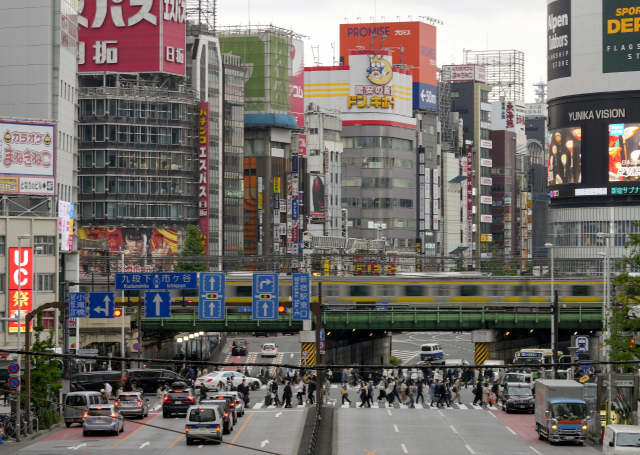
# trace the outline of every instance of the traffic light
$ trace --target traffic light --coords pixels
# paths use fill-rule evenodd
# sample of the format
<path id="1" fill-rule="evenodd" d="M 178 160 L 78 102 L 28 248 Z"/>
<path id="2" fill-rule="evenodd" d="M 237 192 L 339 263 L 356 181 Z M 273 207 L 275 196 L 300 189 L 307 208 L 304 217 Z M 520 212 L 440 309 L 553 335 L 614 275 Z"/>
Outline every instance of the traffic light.
<path id="1" fill-rule="evenodd" d="M 122 309 L 115 309 L 114 312 L 114 317 L 118 317 L 122 316 L 123 312 Z"/>
<path id="2" fill-rule="evenodd" d="M 281 305 L 278 308 L 278 310 L 279 314 L 283 314 L 285 311 L 285 307 Z"/>
<path id="3" fill-rule="evenodd" d="M 630 348 L 632 349 L 636 347 L 635 344 L 635 340 L 636 339 L 632 338 L 630 340 Z"/>

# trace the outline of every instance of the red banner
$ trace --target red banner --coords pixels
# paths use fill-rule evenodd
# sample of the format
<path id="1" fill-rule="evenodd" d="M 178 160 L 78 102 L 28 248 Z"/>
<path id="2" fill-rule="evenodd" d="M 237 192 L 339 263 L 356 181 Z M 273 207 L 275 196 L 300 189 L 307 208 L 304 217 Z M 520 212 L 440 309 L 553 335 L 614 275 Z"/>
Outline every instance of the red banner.
<path id="1" fill-rule="evenodd" d="M 9 290 L 17 290 L 19 287 L 23 290 L 29 290 L 33 289 L 33 257 L 31 248 L 9 248 Z"/>
<path id="2" fill-rule="evenodd" d="M 33 290 L 21 290 L 20 292 L 16 290 L 9 290 L 9 318 L 16 318 L 18 311 L 18 304 L 21 309 L 21 332 L 25 332 L 25 323 L 24 319 L 27 313 L 31 312 L 33 309 Z M 17 333 L 18 329 L 18 322 L 9 322 L 9 332 Z M 18 294 L 20 294 L 20 298 L 18 298 Z"/>
<path id="3" fill-rule="evenodd" d="M 471 148 L 467 148 L 467 164 L 466 168 L 467 174 L 467 224 L 468 227 L 467 232 L 467 243 L 470 248 L 472 247 L 472 228 L 473 220 L 472 222 L 473 208 L 473 152 Z"/>
<path id="4" fill-rule="evenodd" d="M 208 180 L 209 160 L 209 102 L 201 102 L 199 108 L 199 226 L 202 234 L 205 247 L 205 254 L 209 254 L 209 244 L 208 240 L 209 234 L 209 184 Z"/>

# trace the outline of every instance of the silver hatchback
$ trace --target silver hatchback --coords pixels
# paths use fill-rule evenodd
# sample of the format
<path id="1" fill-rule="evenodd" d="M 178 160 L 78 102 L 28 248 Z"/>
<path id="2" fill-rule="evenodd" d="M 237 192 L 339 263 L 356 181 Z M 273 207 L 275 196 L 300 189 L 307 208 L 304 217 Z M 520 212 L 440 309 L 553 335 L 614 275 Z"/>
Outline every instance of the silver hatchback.
<path id="1" fill-rule="evenodd" d="M 83 421 L 83 436 L 89 436 L 91 432 L 110 432 L 115 435 L 117 435 L 124 430 L 124 420 L 114 405 L 96 405 L 88 407 L 90 408 L 85 414 Z"/>
<path id="2" fill-rule="evenodd" d="M 130 393 L 123 393 L 118 396 L 114 404 L 116 408 L 123 417 L 136 416 L 142 418 L 148 416 L 149 410 L 149 399 L 145 399 L 141 393 L 137 392 Z"/>

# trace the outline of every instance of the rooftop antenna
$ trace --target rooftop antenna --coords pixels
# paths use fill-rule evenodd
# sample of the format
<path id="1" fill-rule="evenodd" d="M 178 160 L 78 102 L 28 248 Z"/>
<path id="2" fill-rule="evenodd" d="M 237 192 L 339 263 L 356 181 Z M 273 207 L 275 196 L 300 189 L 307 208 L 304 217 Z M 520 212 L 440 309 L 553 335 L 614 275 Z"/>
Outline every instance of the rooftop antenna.
<path id="1" fill-rule="evenodd" d="M 337 62 L 336 63 L 335 52 L 336 52 L 335 47 L 335 41 L 331 43 L 332 50 L 333 54 L 333 65 L 335 66 Z"/>
<path id="2" fill-rule="evenodd" d="M 383 49 L 384 47 L 384 43 L 385 39 L 389 36 L 387 34 L 383 34 L 382 36 L 381 34 L 381 42 L 380 49 Z"/>
<path id="3" fill-rule="evenodd" d="M 371 41 L 370 49 L 373 49 L 374 45 L 374 43 L 375 39 L 379 36 L 376 34 L 372 34 Z"/>
<path id="4" fill-rule="evenodd" d="M 319 61 L 319 45 L 315 46 L 311 46 L 314 62 L 316 66 L 320 66 L 321 64 Z"/>

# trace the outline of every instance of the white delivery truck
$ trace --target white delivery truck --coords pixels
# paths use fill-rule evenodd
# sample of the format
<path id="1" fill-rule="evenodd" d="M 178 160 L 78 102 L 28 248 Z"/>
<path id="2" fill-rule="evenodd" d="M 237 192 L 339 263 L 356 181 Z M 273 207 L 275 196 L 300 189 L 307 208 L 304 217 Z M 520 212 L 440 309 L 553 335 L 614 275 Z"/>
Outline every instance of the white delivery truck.
<path id="1" fill-rule="evenodd" d="M 587 438 L 587 424 L 588 420 L 583 385 L 574 381 L 566 380 L 536 380 L 535 385 L 535 412 L 536 428 L 540 440 L 548 439 L 551 445 L 557 442 L 578 442 L 581 446 Z"/>
<path id="2" fill-rule="evenodd" d="M 603 442 L 603 454 L 608 455 L 637 454 L 640 446 L 640 427 L 628 425 L 619 425 L 613 424 L 607 426 L 604 433 Z"/>

